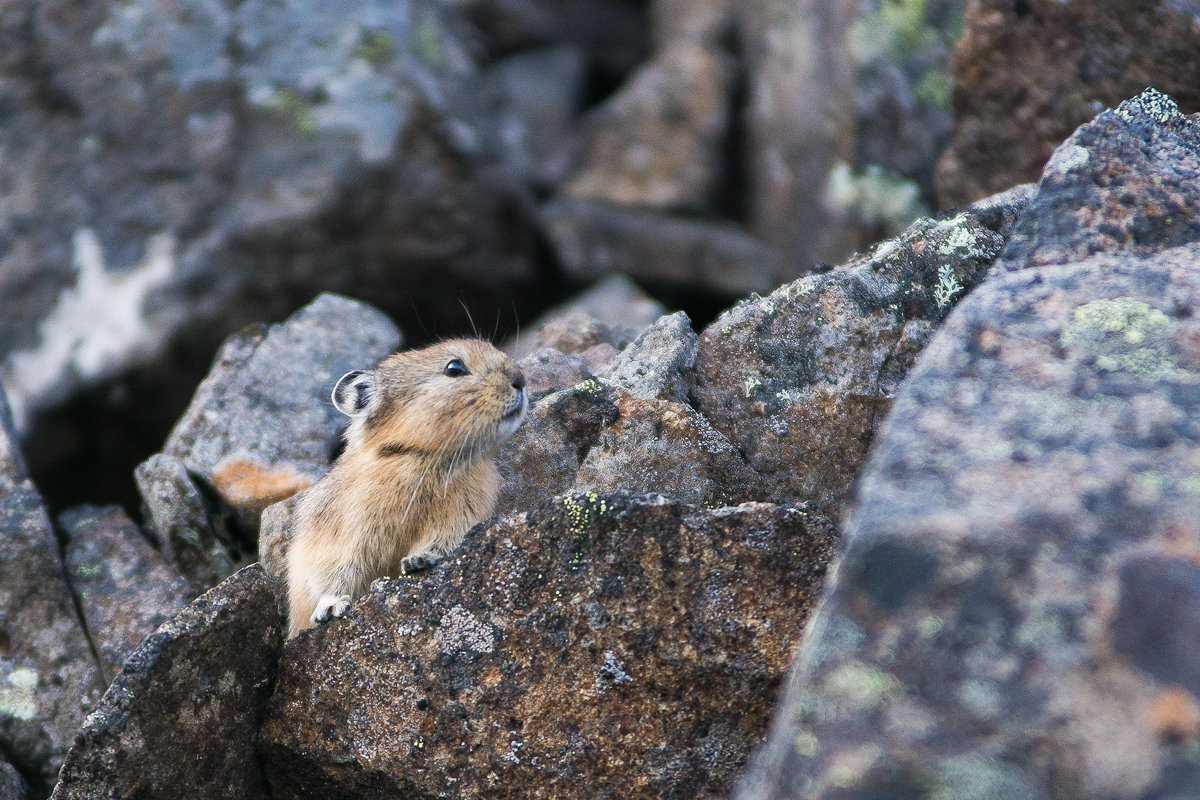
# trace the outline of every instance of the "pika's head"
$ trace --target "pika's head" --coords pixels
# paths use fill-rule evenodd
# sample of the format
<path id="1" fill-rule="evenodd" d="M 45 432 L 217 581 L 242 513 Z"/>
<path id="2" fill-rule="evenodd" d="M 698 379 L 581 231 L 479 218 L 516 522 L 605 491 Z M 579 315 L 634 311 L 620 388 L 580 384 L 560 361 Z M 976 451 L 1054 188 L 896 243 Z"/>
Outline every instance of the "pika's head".
<path id="1" fill-rule="evenodd" d="M 484 340 L 457 339 L 389 356 L 373 370 L 349 372 L 338 381 L 332 395 L 334 406 L 352 419 L 346 434 L 348 448 L 371 448 L 386 456 L 415 453 L 462 463 L 491 453 L 519 427 L 527 407 L 524 375 L 511 358 Z"/>

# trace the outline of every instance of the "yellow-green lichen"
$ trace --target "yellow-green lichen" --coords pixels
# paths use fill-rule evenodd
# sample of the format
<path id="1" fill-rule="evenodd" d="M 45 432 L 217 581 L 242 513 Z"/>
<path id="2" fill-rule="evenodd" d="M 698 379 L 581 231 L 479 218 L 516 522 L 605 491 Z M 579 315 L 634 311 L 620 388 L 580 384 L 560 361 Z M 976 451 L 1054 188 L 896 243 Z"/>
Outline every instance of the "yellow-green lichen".
<path id="1" fill-rule="evenodd" d="M 874 667 L 859 663 L 850 663 L 839 668 L 829 675 L 824 682 L 825 691 L 832 700 L 859 709 L 875 709 L 900 689 L 900 683 L 892 676 Z"/>
<path id="2" fill-rule="evenodd" d="M 562 498 L 562 504 L 566 514 L 570 530 L 575 533 L 580 533 L 586 530 L 597 517 L 606 513 L 608 509 L 607 501 L 594 491 L 589 491 L 577 494 L 567 495 Z"/>
<path id="3" fill-rule="evenodd" d="M 1182 119 L 1184 116 L 1173 99 L 1149 86 L 1143 93 L 1136 97 L 1121 103 L 1115 111 L 1117 115 L 1126 120 L 1132 122 L 1136 120 L 1138 116 L 1144 116 L 1159 124 L 1165 124 L 1176 119 Z"/>
<path id="4" fill-rule="evenodd" d="M 39 675 L 31 669 L 19 668 L 7 675 L 0 687 L 0 717 L 10 717 L 25 721 L 32 720 L 37 714 L 36 691 Z"/>
<path id="5" fill-rule="evenodd" d="M 572 393 L 577 396 L 583 396 L 594 397 L 601 393 L 603 389 L 603 384 L 594 378 L 590 378 L 571 386 Z"/>
<path id="6" fill-rule="evenodd" d="M 1185 379 L 1190 374 L 1178 367 L 1170 351 L 1170 341 L 1173 325 L 1166 313 L 1143 302 L 1127 297 L 1093 301 L 1075 309 L 1072 318 L 1059 337 L 1063 347 L 1093 358 L 1097 368 L 1107 372 L 1122 372 L 1157 378 Z"/>
<path id="7" fill-rule="evenodd" d="M 394 44 L 391 36 L 387 31 L 378 29 L 368 29 L 363 32 L 359 42 L 354 51 L 354 56 L 374 66 L 382 65 L 391 57 Z"/>
<path id="8" fill-rule="evenodd" d="M 802 730 L 798 732 L 793 741 L 793 746 L 796 753 L 803 757 L 812 757 L 818 752 L 820 745 L 818 738 L 812 733 L 806 730 Z"/>
<path id="9" fill-rule="evenodd" d="M 308 101 L 296 90 L 287 87 L 277 89 L 271 93 L 263 105 L 267 108 L 280 112 L 288 118 L 297 132 L 306 135 L 311 135 L 317 133 L 317 122 L 311 113 Z"/>

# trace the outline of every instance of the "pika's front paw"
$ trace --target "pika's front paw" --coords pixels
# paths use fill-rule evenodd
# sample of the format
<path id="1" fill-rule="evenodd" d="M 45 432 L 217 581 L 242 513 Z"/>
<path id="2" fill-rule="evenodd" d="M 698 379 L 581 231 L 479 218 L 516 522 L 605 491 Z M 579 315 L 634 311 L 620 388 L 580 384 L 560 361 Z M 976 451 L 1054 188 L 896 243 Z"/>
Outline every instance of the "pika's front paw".
<path id="1" fill-rule="evenodd" d="M 351 598 L 347 595 L 323 595 L 318 602 L 310 620 L 316 624 L 324 623 L 330 619 L 345 616 L 350 606 Z"/>
<path id="2" fill-rule="evenodd" d="M 435 555 L 427 553 L 425 554 L 416 555 L 405 557 L 401 562 L 401 570 L 402 574 L 406 574 L 431 568 L 437 563 L 438 559 Z"/>

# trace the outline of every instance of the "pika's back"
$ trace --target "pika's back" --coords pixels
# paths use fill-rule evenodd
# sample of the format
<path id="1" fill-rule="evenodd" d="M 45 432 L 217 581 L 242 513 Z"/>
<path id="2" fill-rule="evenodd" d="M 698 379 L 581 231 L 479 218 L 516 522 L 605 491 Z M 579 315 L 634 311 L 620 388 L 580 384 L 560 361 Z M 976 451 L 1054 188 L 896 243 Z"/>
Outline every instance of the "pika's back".
<path id="1" fill-rule="evenodd" d="M 333 392 L 334 404 L 352 419 L 346 435 L 348 450 L 370 449 L 380 456 L 418 454 L 436 460 L 470 461 L 492 452 L 518 427 L 526 407 L 524 375 L 511 358 L 486 341 L 470 339 L 452 339 L 421 349 L 398 353 L 388 357 L 373 370 L 350 372 L 339 381 Z"/>

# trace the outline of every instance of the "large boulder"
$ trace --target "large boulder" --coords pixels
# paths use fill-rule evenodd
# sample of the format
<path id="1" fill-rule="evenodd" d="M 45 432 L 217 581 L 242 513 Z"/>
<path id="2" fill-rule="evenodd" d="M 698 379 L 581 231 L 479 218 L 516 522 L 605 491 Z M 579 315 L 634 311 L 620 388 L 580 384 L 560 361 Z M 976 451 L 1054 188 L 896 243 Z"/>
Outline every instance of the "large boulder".
<path id="1" fill-rule="evenodd" d="M 1174 96 L 1187 111 L 1200 110 L 1200 88 L 1192 77 L 1200 71 L 1200 41 L 1195 32 L 1200 19 L 1200 7 L 1191 2 L 1146 3 L 1136 0 L 976 0 L 967 5 L 962 34 L 952 58 L 954 119 L 953 136 L 938 168 L 938 188 L 943 204 L 963 205 L 1017 183 L 1036 180 L 1051 153 L 1078 126 L 1092 118 L 1104 105 L 1114 105 L 1151 85 Z"/>
<path id="2" fill-rule="evenodd" d="M 1028 197 L 1028 191 L 1015 191 L 946 219 L 917 221 L 901 237 L 878 244 L 871 252 L 829 272 L 799 279 L 764 297 L 750 297 L 727 311 L 702 332 L 696 357 L 694 399 L 696 409 L 741 452 L 764 481 L 770 496 L 779 500 L 810 499 L 831 516 L 838 517 L 877 428 L 886 415 L 892 397 L 935 328 L 958 300 L 980 282 L 1004 247 L 1008 233 Z"/>
<path id="3" fill-rule="evenodd" d="M 1195 224 L 1195 207 L 1152 226 L 1135 244 L 1115 237 L 1108 215 L 1128 194 L 1120 181 L 1096 185 L 1086 205 L 1065 209 L 1059 201 L 1060 175 L 1051 169 L 1029 211 L 1043 221 L 1014 272 L 1000 274 L 973 291 L 938 332 L 899 395 L 862 478 L 847 532 L 847 553 L 802 646 L 768 743 L 738 798 L 988 797 L 1137 799 L 1197 796 L 1200 779 L 1192 754 L 1200 737 L 1199 615 L 1200 421 L 1200 246 L 1189 235 Z M 1200 175 L 1200 118 L 1183 116 L 1166 97 L 1149 92 L 1101 115 L 1068 141 L 1052 159 L 1117 174 L 1129 169 L 1167 194 L 1191 192 Z M 1046 264 L 1037 254 L 1054 252 L 1069 260 Z"/>
<path id="4" fill-rule="evenodd" d="M 271 690 L 284 632 L 272 584 L 259 565 L 244 569 L 194 601 L 151 635 L 129 658 L 95 710 L 87 716 L 74 742 L 52 796 L 56 800 L 103 798 L 177 798 L 182 788 L 190 798 L 265 800 L 270 798 L 255 747 L 257 732 Z"/>
<path id="5" fill-rule="evenodd" d="M 751 746 L 761 735 L 777 680 L 801 631 L 833 549 L 834 533 L 829 523 L 800 509 L 754 504 L 705 512 L 654 496 L 579 494 L 557 499 L 538 510 L 474 532 L 456 557 L 419 578 L 384 582 L 354 606 L 349 616 L 300 635 L 286 646 L 261 744 L 274 798 L 487 796 L 501 798 L 724 796 Z"/>
<path id="6" fill-rule="evenodd" d="M 26 778 L 34 791 L 45 795 L 57 773 L 78 726 L 104 690 L 104 681 L 83 625 L 78 616 L 61 557 L 59 543 L 39 495 L 25 471 L 4 397 L 0 392 L 0 554 L 0 692 L 0 750 Z"/>

